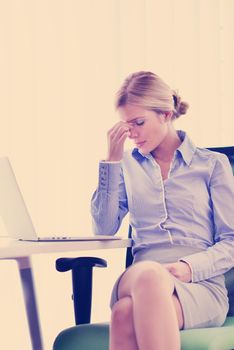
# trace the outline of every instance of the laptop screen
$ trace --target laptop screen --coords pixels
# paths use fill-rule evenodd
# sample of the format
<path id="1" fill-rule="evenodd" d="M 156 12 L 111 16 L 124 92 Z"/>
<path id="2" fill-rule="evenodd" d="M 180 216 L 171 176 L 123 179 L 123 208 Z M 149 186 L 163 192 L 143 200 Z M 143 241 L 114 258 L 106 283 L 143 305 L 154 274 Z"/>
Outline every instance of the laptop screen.
<path id="1" fill-rule="evenodd" d="M 0 158 L 0 220 L 2 231 L 0 234 L 2 236 L 8 234 L 8 237 L 16 239 L 37 239 L 37 237 L 32 221 L 25 204 L 23 197 L 21 193 L 18 185 L 13 171 L 9 161 L 7 157 L 2 157 L 4 158 Z"/>

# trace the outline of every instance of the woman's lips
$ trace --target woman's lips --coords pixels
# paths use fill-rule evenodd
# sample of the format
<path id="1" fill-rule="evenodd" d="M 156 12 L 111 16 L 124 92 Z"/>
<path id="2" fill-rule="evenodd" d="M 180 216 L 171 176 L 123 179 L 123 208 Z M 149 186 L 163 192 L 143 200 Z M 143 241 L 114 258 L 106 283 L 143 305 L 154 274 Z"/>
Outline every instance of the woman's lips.
<path id="1" fill-rule="evenodd" d="M 141 147 L 146 141 L 142 141 L 144 142 L 137 142 L 136 145 L 137 147 Z"/>

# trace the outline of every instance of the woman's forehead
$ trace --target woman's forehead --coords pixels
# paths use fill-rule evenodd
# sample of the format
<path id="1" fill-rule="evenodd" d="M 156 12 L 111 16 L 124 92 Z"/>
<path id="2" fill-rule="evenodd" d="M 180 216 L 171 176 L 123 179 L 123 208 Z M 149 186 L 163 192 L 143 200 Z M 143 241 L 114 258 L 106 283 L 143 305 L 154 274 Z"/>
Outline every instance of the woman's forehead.
<path id="1" fill-rule="evenodd" d="M 150 117 L 151 115 L 155 114 L 154 112 L 144 108 L 138 106 L 132 105 L 127 104 L 127 105 L 119 107 L 119 110 L 121 119 L 127 122 L 133 122 L 137 120 L 137 119 Z"/>

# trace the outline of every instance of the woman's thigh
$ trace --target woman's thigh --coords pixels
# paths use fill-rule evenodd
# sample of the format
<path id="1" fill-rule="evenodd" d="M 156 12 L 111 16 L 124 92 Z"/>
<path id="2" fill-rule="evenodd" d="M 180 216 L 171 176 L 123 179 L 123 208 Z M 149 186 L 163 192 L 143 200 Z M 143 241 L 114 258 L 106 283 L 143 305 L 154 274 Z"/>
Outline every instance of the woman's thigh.
<path id="1" fill-rule="evenodd" d="M 154 282 L 161 286 L 163 285 L 167 291 L 171 294 L 174 305 L 176 312 L 178 321 L 178 325 L 180 329 L 183 327 L 183 313 L 181 305 L 177 295 L 175 291 L 174 278 L 162 265 L 156 262 L 152 261 L 145 261 L 143 262 L 139 262 L 134 264 L 128 268 L 122 276 L 119 282 L 117 294 L 119 299 L 129 296 L 131 297 L 134 291 L 134 287 L 139 279 L 147 273 L 149 272 L 155 274 L 156 278 Z"/>

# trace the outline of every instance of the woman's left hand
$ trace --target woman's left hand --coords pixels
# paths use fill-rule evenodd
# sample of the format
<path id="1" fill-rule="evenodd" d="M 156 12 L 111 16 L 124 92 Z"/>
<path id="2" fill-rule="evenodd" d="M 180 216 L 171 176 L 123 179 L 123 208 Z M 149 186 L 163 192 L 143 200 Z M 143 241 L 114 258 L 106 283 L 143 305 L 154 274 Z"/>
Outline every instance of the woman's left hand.
<path id="1" fill-rule="evenodd" d="M 190 266 L 186 262 L 180 261 L 179 262 L 164 264 L 163 265 L 172 275 L 183 282 L 191 282 L 192 278 L 192 272 Z"/>

